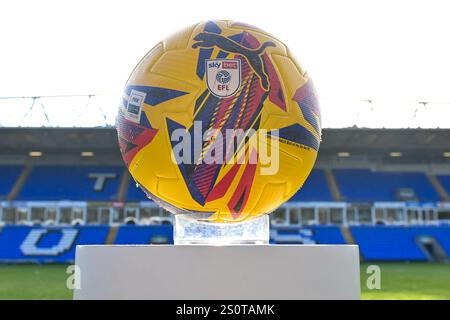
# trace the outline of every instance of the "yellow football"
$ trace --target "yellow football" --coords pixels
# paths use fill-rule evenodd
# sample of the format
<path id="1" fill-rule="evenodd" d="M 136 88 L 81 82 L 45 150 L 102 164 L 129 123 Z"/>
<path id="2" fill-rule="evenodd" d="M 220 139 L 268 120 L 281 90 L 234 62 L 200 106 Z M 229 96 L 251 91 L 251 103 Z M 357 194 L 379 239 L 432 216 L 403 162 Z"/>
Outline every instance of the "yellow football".
<path id="1" fill-rule="evenodd" d="M 316 159 L 321 137 L 320 111 L 311 80 L 283 43 L 269 34 L 253 26 L 231 21 L 209 21 L 194 25 L 158 43 L 136 66 L 126 84 L 117 118 L 117 128 L 121 153 L 126 164 L 135 181 L 151 199 L 172 213 L 190 214 L 193 218 L 216 222 L 239 222 L 271 212 L 295 194 L 303 184 L 311 171 Z"/>

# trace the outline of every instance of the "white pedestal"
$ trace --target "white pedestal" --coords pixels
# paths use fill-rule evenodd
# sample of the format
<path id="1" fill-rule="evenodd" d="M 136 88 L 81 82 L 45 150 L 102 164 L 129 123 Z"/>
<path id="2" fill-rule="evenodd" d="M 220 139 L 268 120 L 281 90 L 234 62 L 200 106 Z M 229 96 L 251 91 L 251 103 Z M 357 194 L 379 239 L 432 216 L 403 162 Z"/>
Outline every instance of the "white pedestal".
<path id="1" fill-rule="evenodd" d="M 104 245 L 106 246 L 78 246 L 76 250 L 76 265 L 80 267 L 80 288 L 75 290 L 74 299 L 181 299 L 194 300 L 201 299 L 246 300 L 311 299 L 360 299 L 359 248 L 354 245 L 274 245 L 252 246 L 133 246 Z"/>

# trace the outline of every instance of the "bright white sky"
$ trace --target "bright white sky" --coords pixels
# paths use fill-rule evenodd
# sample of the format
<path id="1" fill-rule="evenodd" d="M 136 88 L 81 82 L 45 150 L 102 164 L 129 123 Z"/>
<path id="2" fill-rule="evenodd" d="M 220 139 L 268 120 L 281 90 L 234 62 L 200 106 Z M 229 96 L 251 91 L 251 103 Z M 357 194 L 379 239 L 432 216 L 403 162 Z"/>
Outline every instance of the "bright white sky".
<path id="1" fill-rule="evenodd" d="M 129 73 L 142 56 L 158 41 L 185 26 L 204 20 L 219 18 L 241 21 L 258 26 L 275 35 L 288 45 L 313 78 L 320 97 L 345 103 L 362 99 L 376 99 L 381 100 L 450 102 L 450 2 L 429 0 L 417 1 L 346 1 L 253 0 L 199 1 L 194 0 L 118 1 L 46 1 L 2 0 L 0 4 L 0 96 L 120 93 Z"/>

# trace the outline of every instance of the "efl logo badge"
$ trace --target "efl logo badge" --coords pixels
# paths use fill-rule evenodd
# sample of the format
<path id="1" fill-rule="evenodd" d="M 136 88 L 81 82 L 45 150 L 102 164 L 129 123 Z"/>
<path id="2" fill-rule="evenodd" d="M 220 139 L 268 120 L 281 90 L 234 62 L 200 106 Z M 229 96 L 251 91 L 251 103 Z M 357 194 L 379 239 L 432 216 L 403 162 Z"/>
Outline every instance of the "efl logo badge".
<path id="1" fill-rule="evenodd" d="M 208 88 L 210 92 L 214 95 L 218 97 L 229 97 L 235 94 L 241 85 L 241 61 L 238 59 L 211 59 L 206 61 L 206 79 Z"/>

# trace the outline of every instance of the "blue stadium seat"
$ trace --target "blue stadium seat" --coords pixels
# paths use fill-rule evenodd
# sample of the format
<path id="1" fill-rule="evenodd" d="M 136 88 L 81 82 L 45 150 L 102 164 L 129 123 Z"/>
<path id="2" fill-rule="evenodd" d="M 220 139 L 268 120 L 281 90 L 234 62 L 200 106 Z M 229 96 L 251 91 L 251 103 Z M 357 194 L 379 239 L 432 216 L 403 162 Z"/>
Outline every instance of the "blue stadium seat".
<path id="1" fill-rule="evenodd" d="M 3 165 L 5 166 L 0 166 L 0 199 L 5 199 L 8 195 L 10 192 L 16 181 L 20 175 L 24 167 L 23 166 L 9 165 Z"/>
<path id="2" fill-rule="evenodd" d="M 317 244 L 346 244 L 346 242 L 342 234 L 339 226 L 316 226 L 312 227 L 314 238 Z"/>
<path id="3" fill-rule="evenodd" d="M 440 200 L 439 196 L 429 181 L 424 173 L 416 172 L 377 172 L 366 169 L 335 169 L 334 174 L 342 195 L 344 196 L 346 201 L 362 202 L 385 201 L 397 201 L 396 196 L 397 190 L 401 188 L 409 188 L 413 189 L 419 201 L 428 202 L 435 202 Z"/>
<path id="4" fill-rule="evenodd" d="M 0 230 L 0 263 L 13 262 L 65 263 L 73 261 L 76 245 L 97 244 L 104 244 L 110 231 L 108 226 L 51 227 L 7 225 Z M 450 257 L 450 225 L 437 226 L 354 226 L 349 229 L 355 241 L 359 246 L 362 257 L 367 261 L 426 261 L 427 258 L 415 241 L 420 236 L 434 237 L 446 253 Z M 345 240 L 338 226 L 289 226 L 285 227 L 272 227 L 272 235 L 271 243 L 277 243 L 277 239 L 281 239 L 280 243 L 288 243 L 285 239 L 293 239 L 292 243 L 341 244 L 345 244 Z M 138 226 L 130 225 L 126 226 L 120 226 L 114 244 L 126 244 L 173 243 L 173 229 L 172 225 Z M 71 232 L 71 236 L 64 241 L 63 232 Z"/>
<path id="5" fill-rule="evenodd" d="M 104 244 L 106 240 L 109 230 L 109 226 L 91 226 L 69 227 L 36 227 L 9 225 L 2 228 L 0 232 L 0 263 L 7 262 L 12 262 L 55 263 L 53 262 L 62 263 L 73 262 L 75 255 L 75 249 L 77 245 Z M 68 241 L 62 250 L 56 250 L 61 244 L 64 230 L 72 232 L 72 236 L 67 239 Z M 45 252 L 30 254 L 26 251 L 34 247 Z M 53 253 L 45 253 L 46 249 L 55 249 Z M 40 236 L 35 238 L 37 232 Z"/>
<path id="6" fill-rule="evenodd" d="M 127 201 L 135 202 L 146 201 L 150 201 L 147 197 L 143 190 L 139 187 L 137 187 L 135 182 L 132 177 L 129 184 L 127 193 L 126 198 Z"/>
<path id="7" fill-rule="evenodd" d="M 450 175 L 438 175 L 436 176 L 439 181 L 442 185 L 448 194 L 450 195 Z"/>
<path id="8" fill-rule="evenodd" d="M 430 236 L 435 238 L 450 257 L 450 226 L 411 226 L 407 227 L 389 226 L 355 226 L 350 229 L 355 241 L 359 246 L 362 255 L 365 260 L 380 261 L 399 261 L 403 260 L 412 261 L 424 261 L 428 259 L 425 254 L 419 247 L 416 242 L 417 237 L 422 236 Z"/>
<path id="9" fill-rule="evenodd" d="M 303 186 L 289 201 L 333 201 L 332 196 L 325 175 L 324 171 L 320 169 L 313 169 L 310 175 L 307 179 Z"/>
<path id="10" fill-rule="evenodd" d="M 119 166 L 35 166 L 32 170 L 28 178 L 17 198 L 19 200 L 62 200 L 111 201 L 116 200 L 119 184 L 123 171 L 123 167 Z M 111 176 L 105 180 L 98 191 L 94 190 L 94 186 L 99 180 L 91 175 L 107 174 Z"/>
<path id="11" fill-rule="evenodd" d="M 115 240 L 115 244 L 127 245 L 132 244 L 148 244 L 156 242 L 159 242 L 158 238 L 161 239 L 165 238 L 168 243 L 173 243 L 173 227 L 170 225 L 139 226 L 134 225 L 129 225 L 125 226 L 120 226 Z"/>
<path id="12" fill-rule="evenodd" d="M 342 234 L 339 226 L 271 226 L 271 243 L 296 244 L 304 243 L 305 244 L 347 244 Z"/>

